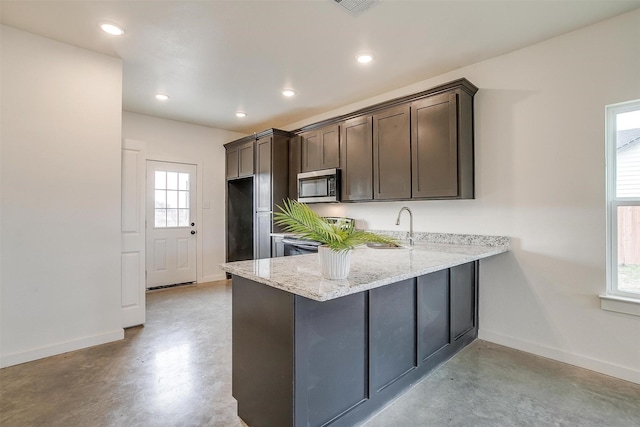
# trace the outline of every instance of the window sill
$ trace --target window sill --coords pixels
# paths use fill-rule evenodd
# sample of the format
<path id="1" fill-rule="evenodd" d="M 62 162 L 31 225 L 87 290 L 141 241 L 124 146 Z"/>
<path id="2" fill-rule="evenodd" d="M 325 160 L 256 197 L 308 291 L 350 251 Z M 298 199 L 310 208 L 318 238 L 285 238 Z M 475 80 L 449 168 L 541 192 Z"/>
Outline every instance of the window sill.
<path id="1" fill-rule="evenodd" d="M 640 299 L 610 295 L 599 295 L 601 302 L 601 309 L 605 310 L 637 316 L 640 316 Z"/>

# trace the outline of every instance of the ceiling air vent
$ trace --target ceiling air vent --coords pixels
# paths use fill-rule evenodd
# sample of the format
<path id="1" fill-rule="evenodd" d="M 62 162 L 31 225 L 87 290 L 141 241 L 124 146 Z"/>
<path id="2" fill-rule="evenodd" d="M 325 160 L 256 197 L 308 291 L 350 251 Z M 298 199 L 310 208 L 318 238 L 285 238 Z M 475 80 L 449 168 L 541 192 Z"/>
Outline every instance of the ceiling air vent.
<path id="1" fill-rule="evenodd" d="M 338 4 L 348 11 L 351 15 L 356 16 L 369 9 L 374 6 L 380 2 L 380 0 L 333 0 Z"/>

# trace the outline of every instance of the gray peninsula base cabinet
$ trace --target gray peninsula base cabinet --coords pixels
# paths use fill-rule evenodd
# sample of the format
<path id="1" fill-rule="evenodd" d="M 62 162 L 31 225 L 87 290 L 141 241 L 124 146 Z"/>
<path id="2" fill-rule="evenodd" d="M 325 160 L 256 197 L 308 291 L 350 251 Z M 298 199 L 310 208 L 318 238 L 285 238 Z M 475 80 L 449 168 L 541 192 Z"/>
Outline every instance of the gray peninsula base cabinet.
<path id="1" fill-rule="evenodd" d="M 326 301 L 317 301 L 233 274 L 233 395 L 238 403 L 238 414 L 250 427 L 269 426 L 351 426 L 374 413 L 428 373 L 477 338 L 478 316 L 478 260 Z"/>

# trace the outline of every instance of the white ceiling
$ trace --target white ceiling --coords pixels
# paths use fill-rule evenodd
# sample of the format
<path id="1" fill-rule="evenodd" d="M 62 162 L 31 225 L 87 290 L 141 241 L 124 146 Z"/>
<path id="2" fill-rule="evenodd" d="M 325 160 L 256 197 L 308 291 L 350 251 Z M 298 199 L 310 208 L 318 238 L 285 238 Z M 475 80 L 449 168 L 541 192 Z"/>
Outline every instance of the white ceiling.
<path id="1" fill-rule="evenodd" d="M 60 1 L 0 0 L 0 20 L 3 24 L 74 45 L 121 58 L 123 62 L 123 106 L 125 110 L 246 133 L 258 132 L 271 127 L 278 127 L 455 69 L 533 44 L 640 7 L 640 0 L 577 0 L 468 0 L 385 0 L 357 17 L 352 16 L 332 0 L 178 1 Z M 118 38 L 101 33 L 98 26 L 103 20 L 118 23 L 126 30 L 125 35 Z M 353 56 L 360 51 L 370 51 L 376 54 L 376 61 L 366 66 L 356 63 Z M 279 91 L 290 86 L 299 93 L 293 99 L 284 98 Z M 164 103 L 153 99 L 156 92 L 165 92 L 172 98 Z M 243 120 L 235 117 L 237 109 L 249 114 Z"/>

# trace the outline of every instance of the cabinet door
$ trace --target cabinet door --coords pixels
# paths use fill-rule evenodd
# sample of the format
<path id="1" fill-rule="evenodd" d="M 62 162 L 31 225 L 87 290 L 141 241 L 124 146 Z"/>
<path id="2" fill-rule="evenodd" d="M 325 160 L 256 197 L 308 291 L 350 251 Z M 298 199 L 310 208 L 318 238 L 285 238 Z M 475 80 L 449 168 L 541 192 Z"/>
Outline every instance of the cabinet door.
<path id="1" fill-rule="evenodd" d="M 418 351 L 419 361 L 423 362 L 450 343 L 450 315 L 449 311 L 450 303 L 449 298 L 450 294 L 449 287 L 449 270 L 441 270 L 417 277 L 418 343 Z"/>
<path id="2" fill-rule="evenodd" d="M 237 178 L 239 170 L 239 159 L 238 155 L 239 155 L 238 147 L 236 146 L 234 147 L 230 147 L 226 148 L 226 178 L 229 179 Z"/>
<path id="3" fill-rule="evenodd" d="M 243 144 L 238 147 L 238 177 L 244 177 L 253 175 L 254 171 L 254 145 L 253 141 Z"/>
<path id="4" fill-rule="evenodd" d="M 283 237 L 278 237 L 274 236 L 273 238 L 272 236 L 272 257 L 281 257 L 285 256 L 284 252 L 284 248 Z"/>
<path id="5" fill-rule="evenodd" d="M 335 125 L 329 126 L 318 130 L 318 137 L 320 145 L 320 169 L 339 168 L 339 125 Z"/>
<path id="6" fill-rule="evenodd" d="M 403 105 L 373 115 L 373 147 L 374 199 L 382 200 L 395 199 L 409 199 L 411 195 L 411 142 L 410 119 L 410 105 Z"/>
<path id="7" fill-rule="evenodd" d="M 339 167 L 339 125 L 332 125 L 302 134 L 301 156 L 302 162 L 302 172 L 305 172 Z"/>
<path id="8" fill-rule="evenodd" d="M 450 268 L 451 306 L 451 331 L 452 341 L 455 341 L 476 325 L 476 280 L 475 263 L 469 263 Z"/>
<path id="9" fill-rule="evenodd" d="M 318 131 L 312 131 L 301 134 L 301 171 L 304 172 L 319 170 L 320 168 L 321 146 Z"/>
<path id="10" fill-rule="evenodd" d="M 294 200 L 298 198 L 297 176 L 301 171 L 301 141 L 302 137 L 300 135 L 290 138 L 289 147 L 289 185 L 288 198 Z"/>
<path id="11" fill-rule="evenodd" d="M 341 152 L 342 186 L 342 200 L 346 201 L 373 200 L 373 177 L 372 170 L 373 166 L 372 151 L 372 120 L 371 116 L 364 116 L 355 118 L 345 121 L 341 126 L 341 142 L 340 146 Z"/>
<path id="12" fill-rule="evenodd" d="M 449 198 L 458 196 L 457 117 L 457 98 L 455 93 L 445 93 L 412 103 L 412 179 L 412 198 Z"/>
<path id="13" fill-rule="evenodd" d="M 271 235 L 272 231 L 271 227 L 272 223 L 271 218 L 272 217 L 271 212 L 256 212 L 255 229 L 255 241 L 254 245 L 255 251 L 254 258 L 256 259 L 271 258 Z"/>
<path id="14" fill-rule="evenodd" d="M 272 190 L 271 186 L 272 178 L 272 169 L 271 165 L 272 155 L 272 141 L 271 137 L 265 137 L 256 141 L 256 169 L 255 186 L 256 211 L 272 211 Z"/>
<path id="15" fill-rule="evenodd" d="M 374 390 L 378 392 L 418 366 L 416 358 L 416 340 L 415 279 L 408 279 L 403 281 L 370 290 L 369 295 L 370 341 L 370 380 Z"/>

